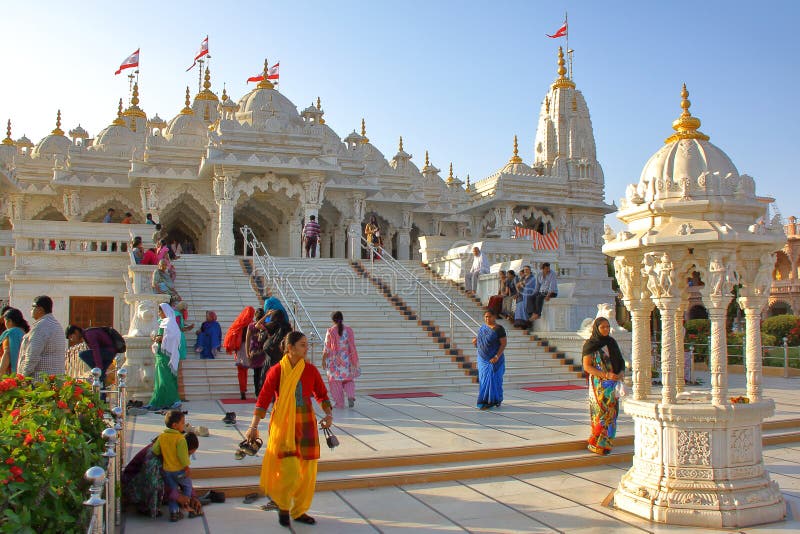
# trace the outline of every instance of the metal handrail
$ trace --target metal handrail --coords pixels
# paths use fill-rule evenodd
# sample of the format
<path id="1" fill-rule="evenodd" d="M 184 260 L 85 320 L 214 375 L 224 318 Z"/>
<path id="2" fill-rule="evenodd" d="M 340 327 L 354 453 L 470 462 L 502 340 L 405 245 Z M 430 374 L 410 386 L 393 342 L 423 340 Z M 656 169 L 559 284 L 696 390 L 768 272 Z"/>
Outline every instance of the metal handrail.
<path id="1" fill-rule="evenodd" d="M 287 313 L 294 329 L 298 329 L 296 325 L 307 326 L 308 339 L 311 355 L 309 359 L 313 364 L 315 343 L 322 343 L 323 339 L 296 291 L 287 277 L 282 275 L 279 268 L 263 243 L 257 239 L 252 229 L 245 225 L 239 228 L 244 240 L 245 256 L 248 247 L 252 249 L 254 259 L 258 265 L 254 264 L 253 277 L 259 270 L 271 285 L 276 288 L 283 303 L 292 305 L 287 307 Z M 287 298 L 287 292 L 292 299 Z"/>
<path id="2" fill-rule="evenodd" d="M 374 268 L 374 256 L 379 254 L 384 263 L 396 274 L 402 277 L 407 282 L 417 287 L 417 306 L 418 314 L 422 314 L 421 289 L 425 291 L 450 314 L 450 340 L 454 339 L 456 321 L 468 330 L 472 335 L 476 336 L 477 332 L 472 326 L 481 327 L 480 323 L 430 280 L 423 280 L 404 266 L 383 248 L 379 250 L 361 235 L 361 245 L 366 247 L 370 255 L 371 264 Z M 428 286 L 432 287 L 439 295 L 434 294 Z M 464 321 L 461 316 L 465 317 L 473 326 Z M 456 315 L 457 311 L 462 316 Z"/>

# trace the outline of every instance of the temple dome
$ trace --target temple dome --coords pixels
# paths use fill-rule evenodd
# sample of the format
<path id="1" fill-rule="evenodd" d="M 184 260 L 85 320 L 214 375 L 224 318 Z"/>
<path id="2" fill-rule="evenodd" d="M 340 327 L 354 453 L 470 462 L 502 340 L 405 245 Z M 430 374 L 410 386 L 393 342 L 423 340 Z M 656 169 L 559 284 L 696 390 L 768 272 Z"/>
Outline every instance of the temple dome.
<path id="1" fill-rule="evenodd" d="M 178 115 L 171 119 L 164 132 L 164 137 L 169 140 L 177 141 L 181 144 L 192 145 L 203 145 L 207 140 L 207 127 L 203 120 L 198 116 L 190 106 L 189 88 L 187 86 L 185 106 Z"/>
<path id="2" fill-rule="evenodd" d="M 286 97 L 275 89 L 260 85 L 242 97 L 238 102 L 239 110 L 236 114 L 237 119 L 244 120 L 251 119 L 254 126 L 266 123 L 272 116 L 283 122 L 301 122 L 300 116 L 295 105 Z"/>
<path id="3" fill-rule="evenodd" d="M 116 151 L 127 152 L 131 150 L 136 141 L 136 136 L 127 126 L 118 124 L 111 124 L 100 132 L 94 140 L 93 147 L 109 149 Z"/>
<path id="4" fill-rule="evenodd" d="M 51 134 L 44 138 L 33 148 L 32 155 L 34 157 L 52 156 L 58 154 L 66 154 L 72 144 L 70 140 L 63 135 Z"/>
<path id="5" fill-rule="evenodd" d="M 706 172 L 724 177 L 729 176 L 739 177 L 738 171 L 728 155 L 714 144 L 702 139 L 680 139 L 671 142 L 662 147 L 646 162 L 640 177 L 640 181 L 663 180 L 669 180 L 680 183 L 684 178 L 695 179 Z"/>

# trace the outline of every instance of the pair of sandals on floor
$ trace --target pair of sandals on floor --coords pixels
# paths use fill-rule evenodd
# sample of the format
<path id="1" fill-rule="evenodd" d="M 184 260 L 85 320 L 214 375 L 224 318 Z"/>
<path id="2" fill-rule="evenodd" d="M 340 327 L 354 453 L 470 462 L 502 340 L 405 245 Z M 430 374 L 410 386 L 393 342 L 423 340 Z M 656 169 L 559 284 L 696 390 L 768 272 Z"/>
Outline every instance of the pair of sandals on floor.
<path id="1" fill-rule="evenodd" d="M 265 511 L 277 510 L 279 515 L 279 522 L 282 526 L 289 527 L 292 520 L 289 512 L 280 510 L 275 502 L 271 499 L 267 504 L 261 506 L 260 508 Z M 312 525 L 316 523 L 316 520 L 311 516 L 305 513 L 293 519 L 294 521 L 306 524 Z M 260 498 L 259 493 L 250 493 L 244 497 L 243 502 L 245 504 L 251 504 Z"/>

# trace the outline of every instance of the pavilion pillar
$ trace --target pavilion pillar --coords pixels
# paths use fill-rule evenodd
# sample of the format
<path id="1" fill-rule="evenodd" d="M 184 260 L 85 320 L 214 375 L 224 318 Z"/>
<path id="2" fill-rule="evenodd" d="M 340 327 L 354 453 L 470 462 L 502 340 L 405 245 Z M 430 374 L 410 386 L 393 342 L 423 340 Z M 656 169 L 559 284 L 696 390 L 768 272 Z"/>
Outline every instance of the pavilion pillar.
<path id="1" fill-rule="evenodd" d="M 214 177 L 214 198 L 217 205 L 218 217 L 218 224 L 216 242 L 216 255 L 234 255 L 234 242 L 235 244 L 233 229 L 234 207 L 235 203 L 234 194 L 233 176 L 229 174 L 225 175 L 219 175 Z"/>
<path id="2" fill-rule="evenodd" d="M 680 312 L 680 300 L 673 297 L 663 297 L 655 300 L 661 315 L 662 332 L 661 339 L 661 360 L 662 404 L 673 404 L 676 399 L 677 389 L 676 385 L 677 375 L 675 370 L 677 355 L 676 338 L 675 334 L 677 317 Z"/>
<path id="3" fill-rule="evenodd" d="M 682 300 L 676 314 L 675 329 L 676 363 L 676 390 L 679 394 L 684 390 L 685 386 L 685 334 L 684 321 L 686 309 L 688 303 L 686 300 Z"/>
<path id="4" fill-rule="evenodd" d="M 331 238 L 333 242 L 333 257 L 338 258 L 347 258 L 346 249 L 346 225 L 338 224 L 333 228 L 333 232 Z"/>
<path id="5" fill-rule="evenodd" d="M 633 393 L 634 398 L 638 400 L 646 399 L 650 393 L 652 382 L 652 350 L 650 321 L 653 305 L 650 301 L 640 300 L 627 305 L 631 314 L 632 332 L 632 371 Z"/>
<path id="6" fill-rule="evenodd" d="M 353 261 L 359 261 L 361 258 L 361 241 L 360 243 L 361 226 L 359 222 L 351 221 L 348 225 L 347 230 L 348 252 L 348 258 Z"/>

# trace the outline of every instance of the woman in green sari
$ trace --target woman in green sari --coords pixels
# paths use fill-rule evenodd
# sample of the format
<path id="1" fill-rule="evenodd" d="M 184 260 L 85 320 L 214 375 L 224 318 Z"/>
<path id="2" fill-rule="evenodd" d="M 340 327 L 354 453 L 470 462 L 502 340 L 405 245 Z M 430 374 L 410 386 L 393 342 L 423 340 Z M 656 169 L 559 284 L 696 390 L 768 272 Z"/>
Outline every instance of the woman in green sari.
<path id="1" fill-rule="evenodd" d="M 181 333 L 172 307 L 166 303 L 161 303 L 159 311 L 160 322 L 158 331 L 151 336 L 154 342 L 153 349 L 155 360 L 154 390 L 147 408 L 153 410 L 157 410 L 165 408 L 175 408 L 180 406 L 177 375 L 180 358 Z"/>

